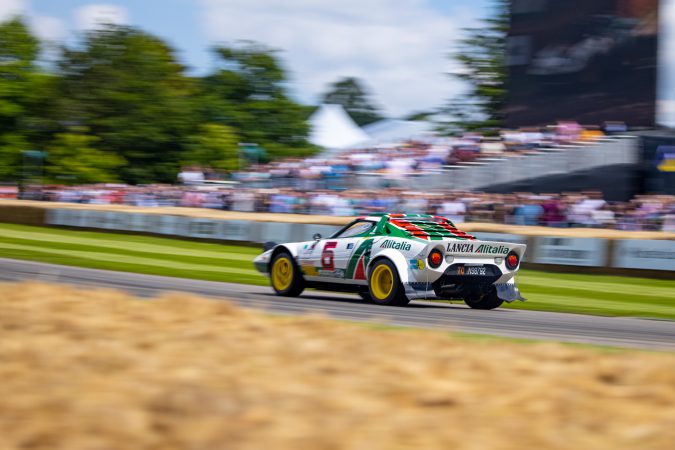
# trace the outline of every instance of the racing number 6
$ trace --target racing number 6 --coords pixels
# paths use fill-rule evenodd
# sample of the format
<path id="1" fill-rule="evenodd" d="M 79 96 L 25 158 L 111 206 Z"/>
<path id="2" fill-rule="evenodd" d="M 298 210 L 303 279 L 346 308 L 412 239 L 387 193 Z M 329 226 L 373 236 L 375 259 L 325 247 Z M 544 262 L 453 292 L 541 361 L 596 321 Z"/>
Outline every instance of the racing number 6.
<path id="1" fill-rule="evenodd" d="M 336 241 L 326 242 L 326 243 L 322 251 L 321 258 L 321 264 L 323 269 L 330 270 L 334 270 L 334 254 L 333 249 L 338 246 Z"/>

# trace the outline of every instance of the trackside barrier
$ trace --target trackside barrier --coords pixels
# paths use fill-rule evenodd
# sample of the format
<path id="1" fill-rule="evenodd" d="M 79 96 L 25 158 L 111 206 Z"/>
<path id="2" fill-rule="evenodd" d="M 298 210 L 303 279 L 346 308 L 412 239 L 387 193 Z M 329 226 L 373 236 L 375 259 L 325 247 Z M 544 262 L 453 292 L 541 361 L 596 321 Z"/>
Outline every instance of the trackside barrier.
<path id="1" fill-rule="evenodd" d="M 616 241 L 612 263 L 612 267 L 635 269 L 645 269 L 675 271 L 675 241 L 659 240 L 622 240 Z"/>
<path id="2" fill-rule="evenodd" d="M 541 264 L 572 265 L 577 266 L 600 267 L 605 265 L 607 257 L 608 242 L 604 239 L 590 238 L 579 238 L 559 237 L 554 236 L 550 237 L 538 237 L 535 241 L 534 255 L 533 262 Z"/>
<path id="3" fill-rule="evenodd" d="M 0 222 L 16 223 L 28 225 L 44 225 L 119 231 L 247 243 L 308 241 L 316 232 L 328 237 L 350 218 L 328 222 L 333 218 L 319 217 L 317 221 L 327 221 L 322 224 L 303 222 L 313 220 L 313 216 L 300 217 L 247 214 L 220 219 L 200 216 L 201 211 L 194 215 L 182 214 L 135 212 L 65 206 L 43 207 L 32 202 L 28 204 L 0 204 Z M 630 233 L 607 230 L 607 237 L 601 237 L 602 230 L 579 230 L 565 229 L 549 230 L 553 235 L 548 235 L 549 229 L 526 227 L 506 227 L 511 233 L 490 232 L 484 224 L 468 224 L 466 229 L 480 240 L 526 243 L 528 247 L 524 261 L 536 268 L 549 267 L 553 270 L 562 270 L 566 267 L 576 272 L 585 268 L 596 273 L 639 274 L 669 278 L 675 277 L 675 238 L 671 233 Z M 258 216 L 272 221 L 259 221 Z M 486 231 L 470 231 L 476 228 Z"/>
<path id="4" fill-rule="evenodd" d="M 308 240 L 316 233 L 328 236 L 337 230 L 338 226 L 315 224 L 298 224 L 236 220 L 223 220 L 166 215 L 67 209 L 48 209 L 45 220 L 47 225 L 52 225 L 148 233 L 205 239 L 262 243 L 270 241 L 285 242 Z"/>

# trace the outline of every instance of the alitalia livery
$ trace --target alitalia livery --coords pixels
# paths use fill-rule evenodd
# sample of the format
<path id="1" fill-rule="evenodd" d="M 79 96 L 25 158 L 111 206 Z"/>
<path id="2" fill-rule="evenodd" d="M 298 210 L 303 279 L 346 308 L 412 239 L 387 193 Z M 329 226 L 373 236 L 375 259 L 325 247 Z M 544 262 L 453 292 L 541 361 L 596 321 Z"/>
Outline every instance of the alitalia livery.
<path id="1" fill-rule="evenodd" d="M 312 241 L 279 244 L 269 243 L 265 252 L 254 259 L 256 270 L 270 277 L 271 286 L 279 296 L 298 296 L 307 288 L 357 293 L 363 298 L 378 304 L 403 306 L 413 299 L 461 299 L 470 307 L 478 309 L 494 309 L 506 301 L 523 300 L 514 280 L 527 245 L 499 242 L 480 241 L 456 228 L 449 219 L 432 215 L 383 214 L 357 218 L 326 239 L 317 234 Z"/>

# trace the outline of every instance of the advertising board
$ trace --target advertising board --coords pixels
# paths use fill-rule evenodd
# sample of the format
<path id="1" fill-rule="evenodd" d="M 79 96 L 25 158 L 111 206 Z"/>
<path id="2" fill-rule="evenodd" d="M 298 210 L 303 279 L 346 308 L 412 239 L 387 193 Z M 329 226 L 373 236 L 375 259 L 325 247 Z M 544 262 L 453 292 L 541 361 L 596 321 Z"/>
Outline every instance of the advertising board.
<path id="1" fill-rule="evenodd" d="M 619 268 L 641 269 L 662 270 L 675 270 L 675 241 L 661 240 L 619 240 L 614 242 L 614 248 L 612 266 Z"/>
<path id="2" fill-rule="evenodd" d="M 587 238 L 554 237 L 536 237 L 535 242 L 534 258 L 531 261 L 542 264 L 552 264 L 595 267 L 605 266 L 607 255 L 607 241 L 603 239 Z"/>

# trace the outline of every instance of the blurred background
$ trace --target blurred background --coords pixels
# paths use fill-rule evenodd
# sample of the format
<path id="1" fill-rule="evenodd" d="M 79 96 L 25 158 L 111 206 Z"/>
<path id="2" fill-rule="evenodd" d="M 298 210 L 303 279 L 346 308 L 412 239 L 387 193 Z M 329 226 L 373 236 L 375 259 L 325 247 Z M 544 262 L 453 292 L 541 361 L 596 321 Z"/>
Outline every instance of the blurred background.
<path id="1" fill-rule="evenodd" d="M 229 210 L 350 216 L 370 212 L 393 211 L 441 213 L 460 221 L 614 228 L 630 230 L 675 230 L 675 156 L 673 67 L 675 0 L 631 0 L 551 1 L 543 0 L 427 2 L 405 1 L 393 11 L 385 1 L 360 2 L 320 3 L 234 0 L 115 2 L 4 0 L 0 12 L 0 195 L 7 198 L 147 206 L 187 206 Z"/>
<path id="2" fill-rule="evenodd" d="M 259 449 L 546 448 L 671 449 L 675 440 L 675 375 L 672 352 L 675 336 L 675 0 L 0 0 L 0 399 L 0 447 L 4 449 L 216 448 Z M 516 302 L 496 311 L 479 311 L 445 303 L 419 303 L 395 311 L 339 294 L 310 291 L 303 298 L 272 299 L 268 281 L 251 263 L 266 242 L 302 242 L 319 232 L 327 237 L 357 215 L 384 212 L 441 214 L 482 240 L 528 244 L 517 282 L 527 302 Z M 504 337 L 623 347 L 615 351 L 542 342 L 508 342 Z M 179 291 L 153 301 L 134 301 L 120 290 L 144 297 Z M 310 313 L 369 324 L 354 324 L 306 316 Z M 189 298 L 189 293 L 206 295 L 224 302 Z M 440 330 L 392 330 L 392 325 Z"/>

